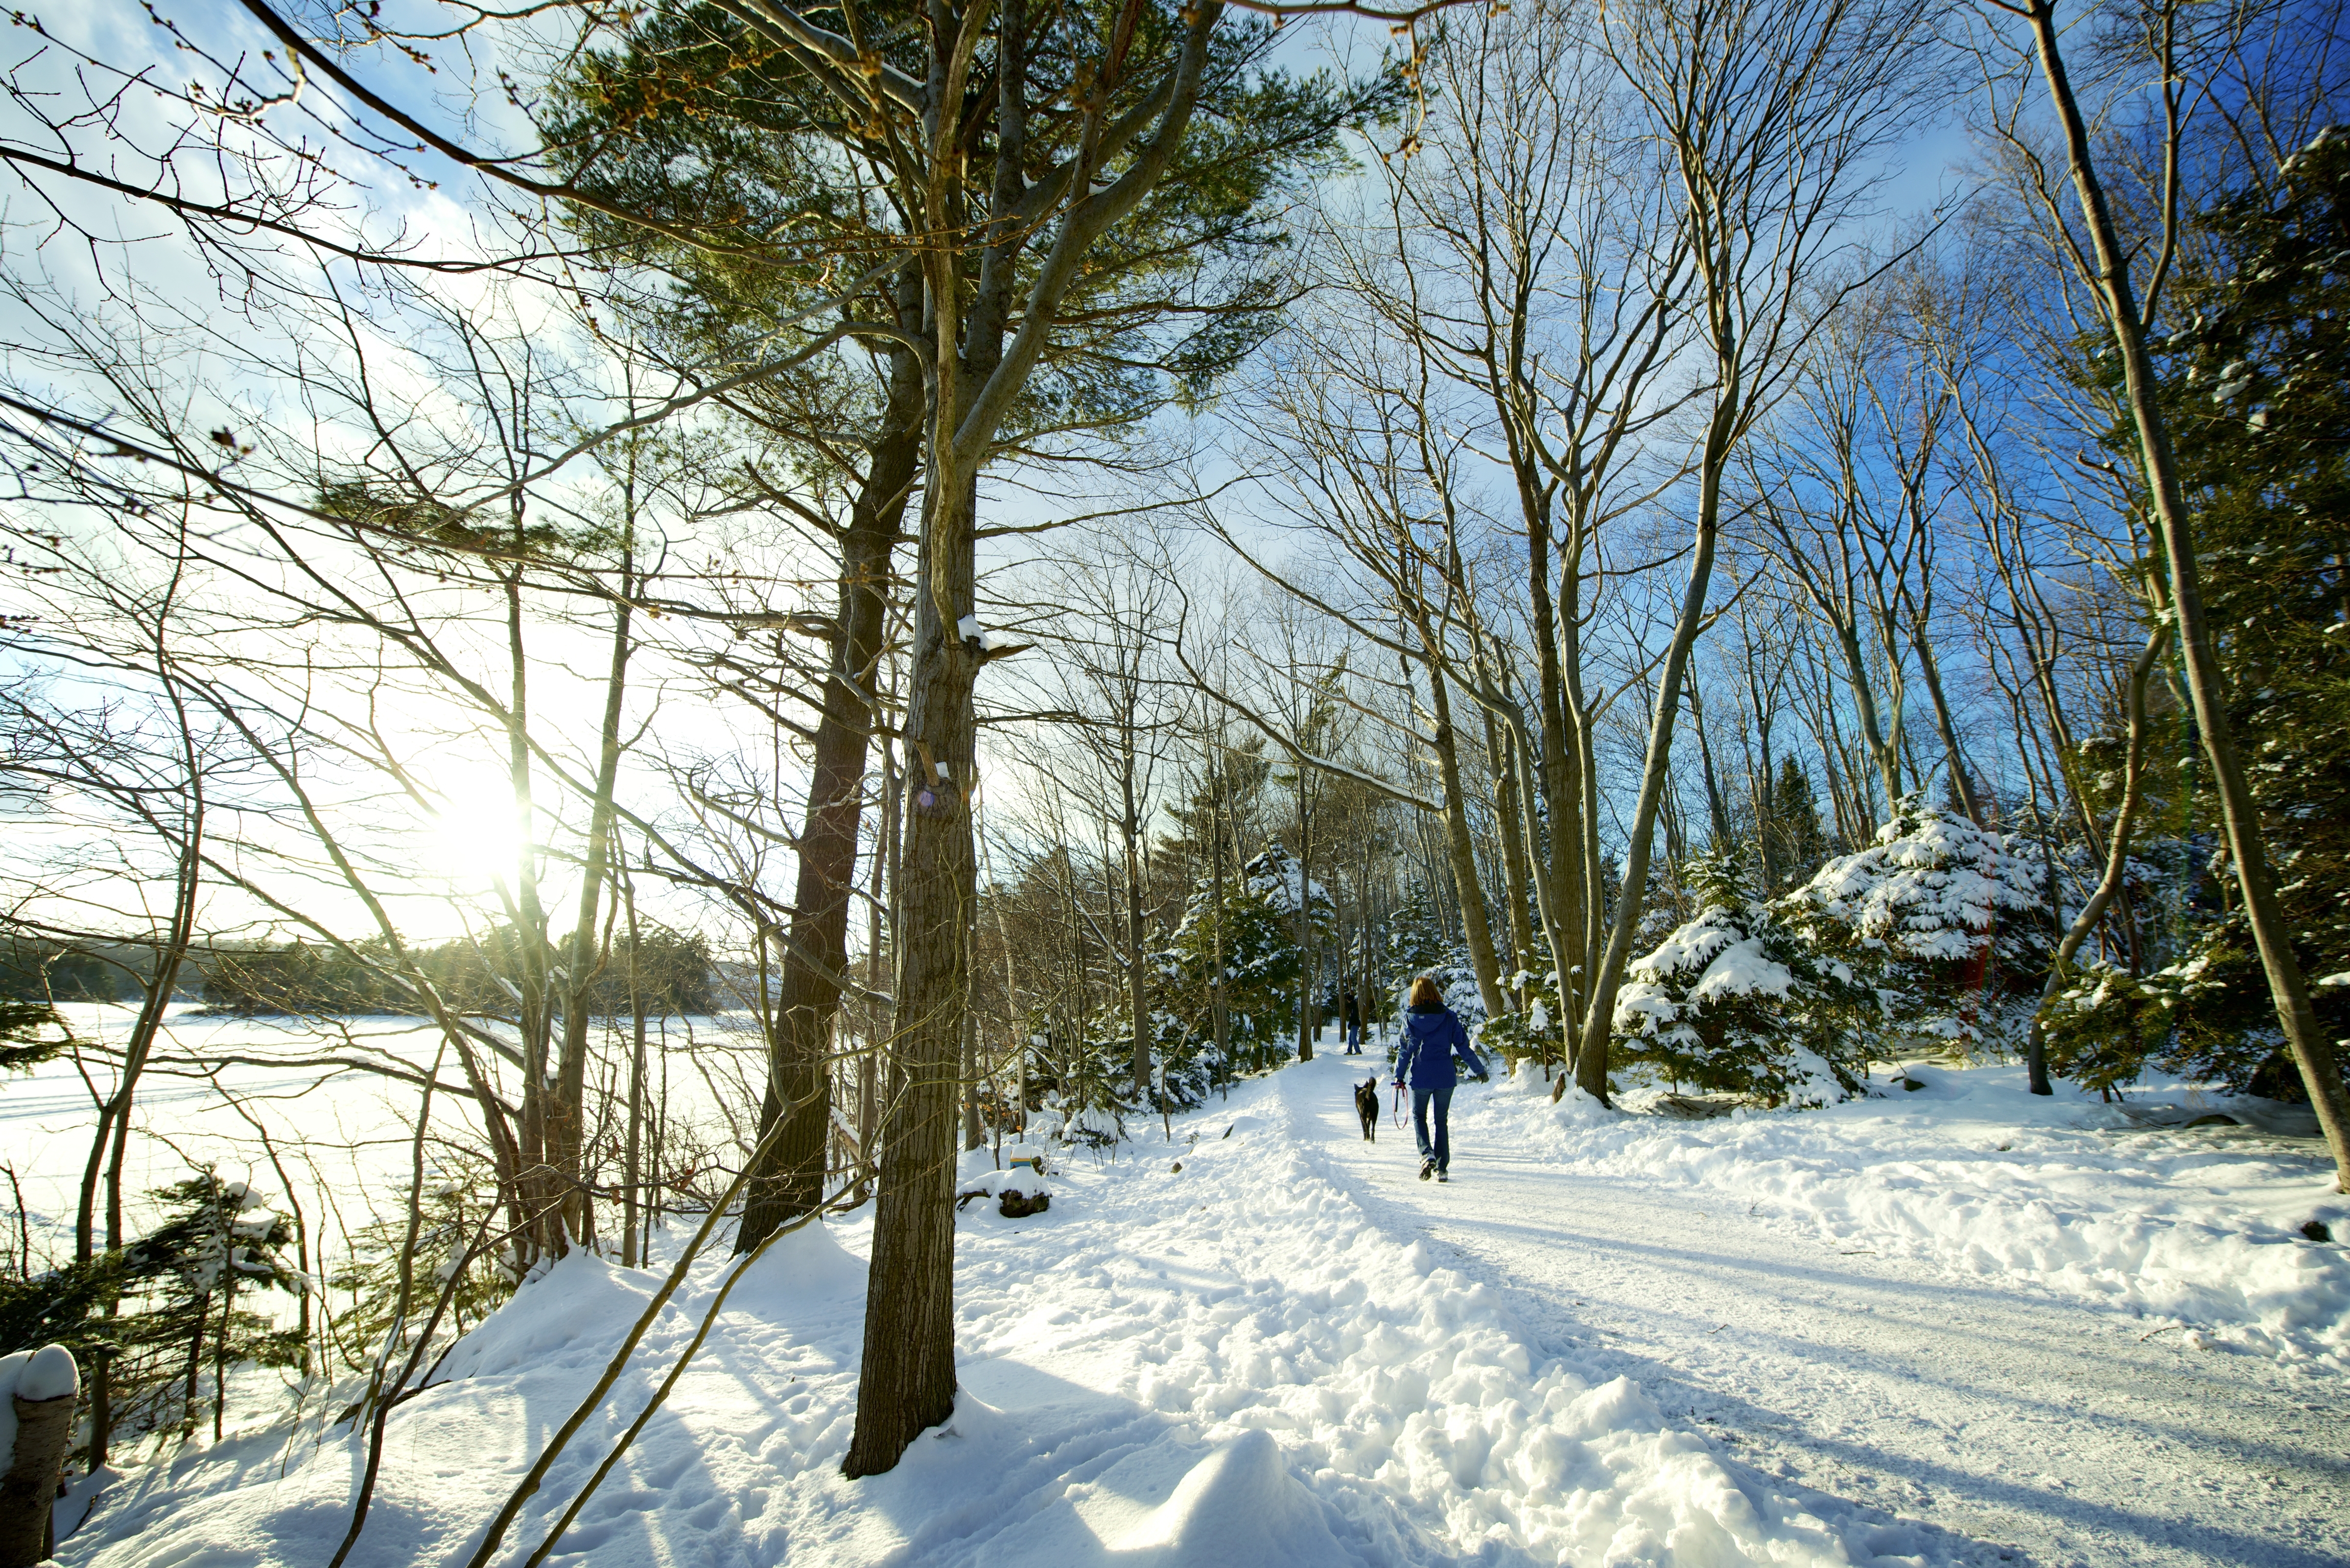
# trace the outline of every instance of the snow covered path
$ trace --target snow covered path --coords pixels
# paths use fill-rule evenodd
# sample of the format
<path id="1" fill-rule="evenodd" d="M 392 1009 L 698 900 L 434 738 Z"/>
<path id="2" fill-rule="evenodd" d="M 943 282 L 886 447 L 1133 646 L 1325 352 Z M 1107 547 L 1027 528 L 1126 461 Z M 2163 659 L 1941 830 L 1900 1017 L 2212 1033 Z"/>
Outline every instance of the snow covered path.
<path id="1" fill-rule="evenodd" d="M 1981 1560 L 2063 1564 L 2337 1564 L 2350 1560 L 2350 1397 L 2338 1376 L 2297 1372 L 2262 1357 L 2191 1349 L 2126 1313 L 2049 1292 L 1970 1277 L 1751 1220 L 1726 1194 L 1568 1170 L 1520 1145 L 1460 1144 L 1450 1186 L 1417 1181 L 1409 1132 L 1383 1123 L 1378 1145 L 1363 1143 L 1347 1091 L 1379 1058 L 1326 1056 L 1277 1075 L 1309 1159 L 1330 1172 L 1391 1235 L 1433 1242 L 1447 1264 L 1503 1290 L 1543 1349 L 1639 1382 L 1673 1424 L 1717 1434 L 1745 1462 L 1807 1487 L 1933 1523 L 1981 1546 Z M 1456 1106 L 1455 1131 L 1485 1093 L 1467 1085 Z"/>

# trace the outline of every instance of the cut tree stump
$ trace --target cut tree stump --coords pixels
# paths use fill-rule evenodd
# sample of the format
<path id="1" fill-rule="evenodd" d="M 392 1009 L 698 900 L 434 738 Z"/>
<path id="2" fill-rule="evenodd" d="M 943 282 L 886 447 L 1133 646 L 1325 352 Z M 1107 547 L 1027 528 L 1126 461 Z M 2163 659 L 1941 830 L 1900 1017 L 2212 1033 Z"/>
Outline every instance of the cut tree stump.
<path id="1" fill-rule="evenodd" d="M 17 1425 L 11 1464 L 0 1482 L 0 1568 L 32 1568 L 51 1554 L 53 1508 L 58 1492 L 61 1469 L 70 1440 L 78 1397 L 72 1394 L 37 1401 L 10 1395 Z"/>

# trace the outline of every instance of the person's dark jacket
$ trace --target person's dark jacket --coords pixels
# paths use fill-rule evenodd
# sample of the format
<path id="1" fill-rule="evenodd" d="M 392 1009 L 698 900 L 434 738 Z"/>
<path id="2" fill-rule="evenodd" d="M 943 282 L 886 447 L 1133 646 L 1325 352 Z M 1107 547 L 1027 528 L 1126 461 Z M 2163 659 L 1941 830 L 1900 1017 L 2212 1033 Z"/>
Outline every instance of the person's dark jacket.
<path id="1" fill-rule="evenodd" d="M 1456 1057 L 1469 1065 L 1474 1075 L 1482 1080 L 1488 1076 L 1486 1066 L 1471 1046 L 1465 1026 L 1451 1010 L 1439 1005 L 1431 1007 L 1415 1006 L 1409 1010 L 1395 1066 L 1394 1082 L 1408 1085 L 1416 1091 L 1451 1088 L 1457 1084 Z"/>

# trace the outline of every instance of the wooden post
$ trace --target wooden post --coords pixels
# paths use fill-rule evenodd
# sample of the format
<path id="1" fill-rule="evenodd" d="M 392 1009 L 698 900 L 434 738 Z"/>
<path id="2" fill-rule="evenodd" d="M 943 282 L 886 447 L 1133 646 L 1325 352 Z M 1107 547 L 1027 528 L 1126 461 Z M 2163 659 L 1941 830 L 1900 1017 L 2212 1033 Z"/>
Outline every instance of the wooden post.
<path id="1" fill-rule="evenodd" d="M 31 1568 L 51 1554 L 53 1508 L 71 1434 L 79 1389 L 78 1369 L 69 1350 L 53 1344 L 10 1367 L 0 1362 L 0 1383 L 8 1386 L 16 1428 L 7 1469 L 0 1479 L 0 1568 Z"/>

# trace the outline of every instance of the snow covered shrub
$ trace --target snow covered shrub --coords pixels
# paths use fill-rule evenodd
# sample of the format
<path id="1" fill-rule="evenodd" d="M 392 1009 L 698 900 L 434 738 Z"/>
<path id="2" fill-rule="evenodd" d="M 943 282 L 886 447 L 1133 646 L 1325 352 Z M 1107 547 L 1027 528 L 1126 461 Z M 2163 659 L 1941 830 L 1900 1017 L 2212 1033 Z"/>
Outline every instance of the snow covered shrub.
<path id="1" fill-rule="evenodd" d="M 192 1434 L 207 1407 L 218 1429 L 229 1374 L 243 1366 L 299 1366 L 307 1354 L 303 1333 L 242 1306 L 239 1298 L 264 1291 L 300 1295 L 308 1285 L 282 1252 L 293 1240 L 292 1226 L 242 1181 L 223 1181 L 212 1167 L 203 1167 L 190 1179 L 150 1194 L 166 1208 L 162 1222 L 127 1249 L 121 1265 L 122 1313 L 103 1326 L 115 1438 L 172 1431 Z"/>
<path id="2" fill-rule="evenodd" d="M 1525 1011 L 1487 1019 L 1476 1035 L 1479 1050 L 1500 1054 L 1510 1072 L 1522 1061 L 1534 1061 L 1545 1067 L 1565 1062 L 1567 1034 L 1575 1021 L 1565 1015 L 1552 972 L 1538 977 L 1526 971 L 1518 972 L 1511 988 L 1526 998 Z M 1469 978 L 1472 997 L 1474 993 L 1473 974 Z"/>
<path id="3" fill-rule="evenodd" d="M 1844 963 L 1856 978 L 1882 991 L 1888 1021 L 1899 1033 L 1966 1049 L 1984 1041 L 2004 992 L 2036 993 L 2047 950 L 2046 898 L 2036 857 L 2011 850 L 2002 835 L 1980 828 L 1960 812 L 1914 795 L 1905 799 L 1868 847 L 1827 860 L 1808 883 L 1778 901 L 1777 911 L 1816 955 Z"/>
<path id="4" fill-rule="evenodd" d="M 2168 1035 L 2177 1018 L 2182 991 L 2171 976 L 2137 977 L 2108 964 L 2093 963 L 2075 969 L 2069 981 L 2049 1001 L 2042 1014 L 2051 1073 L 2111 1097 L 2112 1089 L 2137 1080 L 2147 1063 L 2153 1044 Z"/>
<path id="5" fill-rule="evenodd" d="M 1131 1093 L 1131 1040 L 1123 1022 L 1107 1010 L 1089 1015 L 1075 1026 L 1036 1019 L 1032 1028 L 1026 1085 L 1031 1097 L 1057 1113 L 1064 1138 L 1101 1147 L 1122 1137 L 1124 1116 L 1139 1104 Z M 1036 1136 L 1037 1118 L 1030 1117 L 1031 1136 Z"/>
<path id="6" fill-rule="evenodd" d="M 2149 1064 L 2189 1080 L 2218 1084 L 2230 1092 L 2291 1101 L 2306 1101 L 2308 1093 L 2283 1044 L 2241 910 L 2208 925 L 2187 959 L 2139 977 L 2104 962 L 2080 965 L 2043 1013 L 2052 1073 L 2106 1094 L 2135 1081 Z"/>
<path id="7" fill-rule="evenodd" d="M 1130 1011 L 1122 1000 L 1089 1017 L 1082 1046 L 1083 1063 L 1066 1085 L 1069 1101 L 1118 1120 L 1128 1116 L 1157 1116 L 1162 1094 L 1172 1110 L 1183 1111 L 1201 1104 L 1214 1086 L 1212 1021 L 1207 1005 L 1199 1006 L 1196 1017 L 1177 1015 L 1176 1007 L 1192 1011 L 1163 974 L 1153 973 L 1148 992 L 1149 1010 L 1145 1019 L 1152 1077 L 1148 1090 L 1139 1090 L 1133 1080 L 1133 1044 Z"/>
<path id="8" fill-rule="evenodd" d="M 1816 953 L 1765 904 L 1746 896 L 1732 860 L 1710 855 L 1691 863 L 1689 882 L 1698 914 L 1671 931 L 1653 950 L 1628 965 L 1612 1020 L 1624 1061 L 1647 1063 L 1675 1085 L 1753 1095 L 1769 1104 L 1819 1105 L 1857 1094 L 1876 999 L 1840 960 Z"/>

